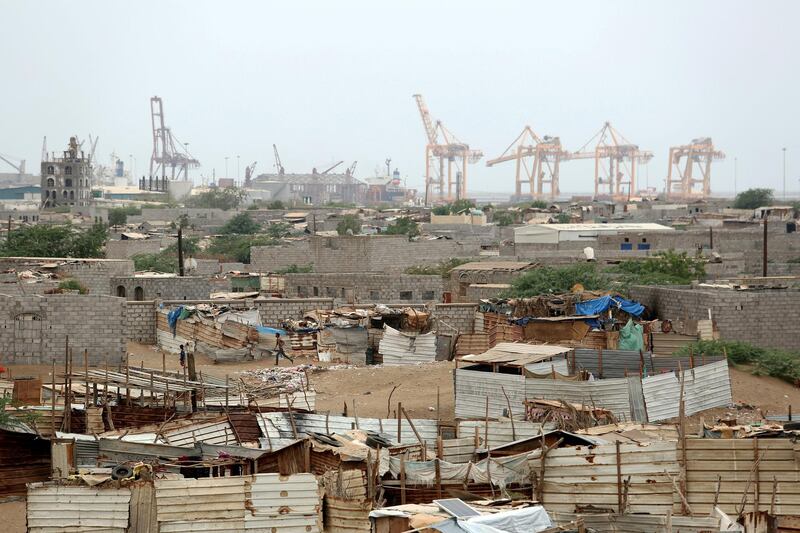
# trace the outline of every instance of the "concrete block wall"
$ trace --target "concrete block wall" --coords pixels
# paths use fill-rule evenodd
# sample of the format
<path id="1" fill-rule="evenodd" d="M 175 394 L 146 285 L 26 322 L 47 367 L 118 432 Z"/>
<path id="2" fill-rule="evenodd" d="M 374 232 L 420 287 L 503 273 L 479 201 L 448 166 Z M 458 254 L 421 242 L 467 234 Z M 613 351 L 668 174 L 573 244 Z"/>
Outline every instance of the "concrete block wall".
<path id="1" fill-rule="evenodd" d="M 456 328 L 460 334 L 469 334 L 474 333 L 474 326 L 475 314 L 478 309 L 478 305 L 471 303 L 453 303 L 449 304 L 439 303 L 434 308 L 433 315 L 438 333 L 446 334 L 454 333 L 452 328 Z M 439 324 L 440 321 L 446 324 Z"/>
<path id="2" fill-rule="evenodd" d="M 74 355 L 81 362 L 83 350 L 88 350 L 90 364 L 96 365 L 106 362 L 106 357 L 111 365 L 121 362 L 126 351 L 126 312 L 124 299 L 103 295 L 56 294 L 52 295 L 14 296 L 0 295 L 0 351 L 5 362 L 15 364 L 50 364 L 53 359 L 63 365 L 67 335 Z"/>
<path id="3" fill-rule="evenodd" d="M 18 271 L 29 269 L 40 269 L 43 264 L 56 264 L 57 266 L 51 270 L 63 278 L 73 278 L 77 280 L 89 289 L 90 294 L 104 295 L 108 294 L 109 281 L 111 277 L 118 276 L 133 275 L 134 270 L 133 261 L 129 260 L 89 259 L 7 257 L 0 259 L 0 270 L 14 269 Z"/>
<path id="4" fill-rule="evenodd" d="M 334 308 L 334 300 L 331 298 L 315 298 L 293 299 L 270 298 L 268 299 L 259 299 L 254 301 L 255 306 L 259 313 L 263 325 L 273 327 L 280 327 L 281 323 L 288 319 L 301 319 L 305 313 L 316 309 L 327 310 Z"/>
<path id="5" fill-rule="evenodd" d="M 290 244 L 278 246 L 257 246 L 251 247 L 251 262 L 249 266 L 249 271 L 254 272 L 274 272 L 288 267 L 292 265 L 307 265 L 314 262 L 309 244 L 309 241 L 298 241 Z"/>
<path id="6" fill-rule="evenodd" d="M 128 276 L 111 278 L 106 290 L 114 295 L 123 296 L 129 300 L 151 300 L 155 299 L 178 300 L 203 300 L 208 299 L 213 288 L 208 278 L 196 276 L 174 277 L 159 277 Z M 141 293 L 137 292 L 137 288 L 141 288 Z"/>
<path id="7" fill-rule="evenodd" d="M 142 254 L 156 254 L 160 252 L 161 248 L 161 239 L 153 238 L 154 239 L 136 240 L 109 240 L 106 244 L 106 258 L 111 259 L 127 259 L 131 258 L 135 255 Z"/>
<path id="8" fill-rule="evenodd" d="M 684 318 L 700 320 L 707 319 L 709 310 L 723 340 L 736 340 L 750 343 L 758 346 L 797 350 L 800 325 L 794 318 L 800 305 L 800 289 L 782 289 L 738 291 L 726 289 L 707 289 L 683 287 L 634 286 L 631 290 L 631 297 L 653 309 L 659 318 L 670 319 Z"/>
<path id="9" fill-rule="evenodd" d="M 127 340 L 145 344 L 156 344 L 156 328 L 157 324 L 156 305 L 154 301 L 127 301 L 125 308 L 125 336 Z"/>
<path id="10" fill-rule="evenodd" d="M 426 303 L 442 301 L 442 295 L 447 282 L 438 275 L 417 275 L 359 272 L 346 274 L 328 273 L 287 274 L 284 277 L 287 295 L 291 297 L 332 297 L 339 303 L 401 303 L 422 302 Z"/>
<path id="11" fill-rule="evenodd" d="M 273 271 L 293 264 L 302 265 L 312 263 L 314 272 L 327 273 L 372 272 L 399 272 L 410 266 L 435 263 L 453 257 L 471 258 L 480 255 L 480 245 L 477 241 L 463 242 L 448 239 L 426 240 L 411 242 L 404 236 L 377 235 L 363 236 L 312 237 L 308 240 L 281 247 L 253 247 L 251 251 L 251 271 Z"/>

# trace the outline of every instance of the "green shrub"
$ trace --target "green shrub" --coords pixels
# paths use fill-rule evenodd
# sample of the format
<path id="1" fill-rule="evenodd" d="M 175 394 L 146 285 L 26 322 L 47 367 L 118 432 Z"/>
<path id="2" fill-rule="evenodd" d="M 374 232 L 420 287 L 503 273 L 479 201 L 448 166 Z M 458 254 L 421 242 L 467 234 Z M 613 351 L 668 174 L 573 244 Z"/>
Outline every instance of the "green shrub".
<path id="1" fill-rule="evenodd" d="M 348 234 L 348 230 L 354 235 L 361 233 L 361 221 L 357 216 L 353 215 L 346 215 L 338 222 L 336 229 L 338 234 L 343 236 Z"/>
<path id="2" fill-rule="evenodd" d="M 741 341 L 715 341 L 699 341 L 686 346 L 677 352 L 678 355 L 686 355 L 690 353 L 710 355 L 727 355 L 729 361 L 735 364 L 742 364 L 751 365 L 753 374 L 758 375 L 766 375 L 779 378 L 789 382 L 794 383 L 800 380 L 800 353 L 782 350 L 758 347 Z"/>
<path id="3" fill-rule="evenodd" d="M 287 267 L 276 271 L 277 274 L 307 273 L 311 273 L 313 270 L 313 264 L 302 265 L 292 264 Z"/>
<path id="4" fill-rule="evenodd" d="M 752 188 L 737 194 L 733 206 L 734 208 L 743 209 L 755 209 L 761 207 L 773 205 L 774 201 L 773 191 L 771 189 L 763 188 Z"/>
<path id="5" fill-rule="evenodd" d="M 89 292 L 88 289 L 77 280 L 73 279 L 68 279 L 59 283 L 59 289 L 73 291 L 77 291 L 81 294 L 86 294 Z"/>
<path id="6" fill-rule="evenodd" d="M 413 266 L 406 268 L 404 272 L 407 274 L 422 275 L 437 275 L 447 279 L 452 269 L 466 263 L 473 262 L 469 259 L 451 258 L 435 264 Z"/>
<path id="7" fill-rule="evenodd" d="M 390 225 L 382 232 L 387 235 L 398 235 L 402 234 L 410 237 L 414 237 L 420 235 L 418 224 L 409 217 L 399 217 L 394 223 Z"/>

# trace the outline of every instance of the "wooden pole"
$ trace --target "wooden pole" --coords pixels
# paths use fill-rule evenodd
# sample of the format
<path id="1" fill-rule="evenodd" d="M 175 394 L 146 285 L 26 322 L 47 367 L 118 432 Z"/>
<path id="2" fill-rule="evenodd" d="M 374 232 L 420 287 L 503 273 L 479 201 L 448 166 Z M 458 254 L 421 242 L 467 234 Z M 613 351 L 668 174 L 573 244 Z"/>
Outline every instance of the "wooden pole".
<path id="1" fill-rule="evenodd" d="M 402 403 L 398 401 L 397 408 L 397 442 L 400 443 L 402 442 L 401 436 L 402 422 L 402 416 L 401 412 L 402 408 Z"/>
<path id="2" fill-rule="evenodd" d="M 513 418 L 512 408 L 511 407 L 510 400 L 503 386 L 501 384 L 501 390 L 506 399 L 508 410 L 509 418 L 511 423 L 512 431 L 512 440 L 516 442 L 516 437 L 515 426 Z M 488 426 L 488 421 L 487 424 Z"/>
<path id="3" fill-rule="evenodd" d="M 401 503 L 404 506 L 406 502 L 406 482 L 405 459 L 405 452 L 400 457 L 400 481 Z"/>
<path id="4" fill-rule="evenodd" d="M 356 402 L 355 397 L 352 401 L 353 405 L 353 411 L 355 422 L 355 427 L 356 429 L 360 429 L 359 425 L 359 421 L 357 413 L 356 404 Z"/>
<path id="5" fill-rule="evenodd" d="M 88 349 L 85 349 L 83 354 L 84 370 L 85 383 L 84 398 L 84 408 L 88 413 L 89 397 L 89 388 L 88 365 Z M 88 427 L 87 430 L 88 433 Z"/>
<path id="6" fill-rule="evenodd" d="M 615 441 L 616 469 L 617 486 L 618 506 L 618 514 L 624 514 L 625 509 L 623 505 L 622 484 L 621 458 L 620 447 L 620 441 Z"/>
<path id="7" fill-rule="evenodd" d="M 166 356 L 165 352 L 162 351 L 162 373 L 166 374 Z"/>
<path id="8" fill-rule="evenodd" d="M 229 388 L 228 390 L 229 382 L 229 376 L 230 375 L 226 374 L 225 381 L 225 406 L 226 410 L 228 409 L 229 405 Z"/>
<path id="9" fill-rule="evenodd" d="M 131 396 L 130 391 L 130 386 L 129 363 L 129 355 L 130 354 L 126 353 L 125 360 L 125 388 L 126 404 L 130 405 Z"/>
<path id="10" fill-rule="evenodd" d="M 437 498 L 442 499 L 442 490 L 441 475 L 440 464 L 440 460 L 438 457 L 434 459 L 435 473 L 435 480 L 436 484 Z M 491 484 L 491 478 L 490 481 Z"/>
<path id="11" fill-rule="evenodd" d="M 55 357 L 52 360 L 52 380 L 51 399 L 51 438 L 55 438 L 56 434 L 55 423 L 55 414 L 56 392 L 55 386 L 56 382 L 56 368 Z"/>
<path id="12" fill-rule="evenodd" d="M 68 416 L 69 410 L 68 412 L 67 406 L 69 405 L 68 398 L 69 374 L 70 370 L 69 365 L 69 336 L 67 335 L 65 339 L 64 366 L 64 385 L 63 383 L 64 410 L 62 420 L 61 428 L 66 431 L 69 423 Z"/>
<path id="13" fill-rule="evenodd" d="M 487 395 L 485 398 L 485 412 L 484 443 L 484 448 L 489 449 L 488 443 L 489 421 L 489 399 Z"/>

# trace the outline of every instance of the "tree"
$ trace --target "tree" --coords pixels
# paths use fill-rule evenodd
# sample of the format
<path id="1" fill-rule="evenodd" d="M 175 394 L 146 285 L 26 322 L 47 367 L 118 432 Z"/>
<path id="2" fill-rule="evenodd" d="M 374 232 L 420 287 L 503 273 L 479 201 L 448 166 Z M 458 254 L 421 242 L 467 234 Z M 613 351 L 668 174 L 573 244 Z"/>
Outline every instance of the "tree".
<path id="1" fill-rule="evenodd" d="M 173 273 L 177 272 L 178 268 L 177 254 L 169 254 L 164 251 L 157 254 L 135 254 L 132 258 L 135 270 L 139 272 L 144 271 L 156 272 Z"/>
<path id="2" fill-rule="evenodd" d="M 739 209 L 755 209 L 760 207 L 773 205 L 774 201 L 773 191 L 771 189 L 763 188 L 754 188 L 743 191 L 736 196 L 733 207 Z"/>
<path id="3" fill-rule="evenodd" d="M 432 212 L 433 215 L 442 216 L 449 215 L 450 213 L 450 209 L 449 205 L 440 205 L 442 206 L 437 206 L 433 207 Z"/>
<path id="4" fill-rule="evenodd" d="M 595 263 L 579 263 L 563 267 L 541 267 L 530 270 L 515 279 L 511 283 L 511 287 L 504 296 L 511 297 L 533 297 L 545 294 L 560 294 L 569 292 L 576 284 L 580 284 L 587 290 L 608 289 L 611 283 L 609 277 L 599 271 Z"/>
<path id="5" fill-rule="evenodd" d="M 265 232 L 267 235 L 274 239 L 281 239 L 288 236 L 292 234 L 292 227 L 290 224 L 282 222 L 274 222 L 267 225 Z"/>
<path id="6" fill-rule="evenodd" d="M 282 210 L 286 209 L 284 204 L 281 200 L 273 200 L 267 204 L 267 209 L 276 210 Z"/>
<path id="7" fill-rule="evenodd" d="M 234 235 L 236 236 L 217 237 L 212 240 L 210 245 L 206 250 L 205 255 L 215 256 L 220 259 L 231 260 L 246 263 L 250 263 L 251 257 L 251 248 L 254 246 L 266 246 L 277 245 L 276 241 L 265 235 Z"/>
<path id="8" fill-rule="evenodd" d="M 35 225 L 22 227 L 12 231 L 5 242 L 0 245 L 0 255 L 4 256 L 39 257 L 71 257 L 94 258 L 103 256 L 103 248 L 108 237 L 107 227 L 102 223 L 96 223 L 90 229 L 80 230 L 70 225 L 56 226 Z"/>
<path id="9" fill-rule="evenodd" d="M 339 235 L 344 235 L 351 234 L 355 235 L 361 233 L 361 221 L 357 216 L 353 215 L 345 215 L 342 219 L 337 225 L 336 230 Z"/>
<path id="10" fill-rule="evenodd" d="M 244 200 L 246 193 L 243 189 L 234 187 L 230 188 L 217 188 L 215 187 L 205 192 L 191 196 L 184 202 L 187 207 L 202 208 L 215 208 L 225 210 L 234 209 L 240 206 Z"/>
<path id="11" fill-rule="evenodd" d="M 396 219 L 394 223 L 388 226 L 383 233 L 389 235 L 406 235 L 410 237 L 414 237 L 420 235 L 418 224 L 409 217 L 401 217 Z"/>
<path id="12" fill-rule="evenodd" d="M 450 204 L 450 213 L 455 214 L 471 209 L 475 208 L 476 206 L 475 202 L 465 199 L 461 199 L 455 201 Z"/>
<path id="13" fill-rule="evenodd" d="M 493 221 L 499 226 L 510 226 L 516 222 L 516 218 L 514 214 L 508 211 L 496 211 L 493 216 Z"/>
<path id="14" fill-rule="evenodd" d="M 557 223 L 562 224 L 570 223 L 571 221 L 571 214 L 562 212 L 557 214 L 556 219 Z"/>
<path id="15" fill-rule="evenodd" d="M 530 205 L 531 208 L 540 209 L 547 209 L 548 207 L 548 203 L 542 200 L 534 200 Z"/>
<path id="16" fill-rule="evenodd" d="M 244 212 L 238 214 L 233 217 L 221 228 L 220 233 L 227 235 L 233 234 L 240 235 L 249 235 L 257 233 L 261 228 L 260 224 L 254 221 L 248 213 Z"/>
<path id="17" fill-rule="evenodd" d="M 127 223 L 127 219 L 128 213 L 124 208 L 113 208 L 108 210 L 108 222 L 110 226 L 115 227 L 124 225 Z"/>
<path id="18" fill-rule="evenodd" d="M 188 215 L 189 214 L 184 213 L 184 214 L 179 215 L 176 221 L 176 228 L 179 227 L 183 229 L 189 228 L 190 224 L 190 219 Z"/>

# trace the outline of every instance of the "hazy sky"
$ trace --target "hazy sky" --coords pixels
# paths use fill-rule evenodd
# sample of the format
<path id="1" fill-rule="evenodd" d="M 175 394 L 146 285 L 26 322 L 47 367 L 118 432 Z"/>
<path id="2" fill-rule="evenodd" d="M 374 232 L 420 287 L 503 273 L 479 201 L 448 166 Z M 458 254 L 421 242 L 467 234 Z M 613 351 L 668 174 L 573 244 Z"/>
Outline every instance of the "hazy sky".
<path id="1" fill-rule="evenodd" d="M 224 176 L 226 155 L 230 157 L 229 174 L 235 178 L 237 154 L 241 156 L 240 175 L 247 163 L 258 160 L 258 172 L 274 171 L 272 144 L 277 143 L 287 172 L 303 172 L 336 160 L 358 161 L 357 176 L 372 175 L 388 156 L 412 185 L 422 185 L 424 133 L 412 94 L 423 93 L 433 115 L 463 140 L 491 157 L 499 155 L 527 123 L 540 134 L 558 135 L 567 149 L 576 150 L 608 120 L 632 142 L 656 153 L 641 179 L 663 188 L 669 146 L 707 135 L 729 156 L 714 167 L 713 190 L 733 191 L 734 157 L 738 158 L 738 186 L 782 187 L 781 147 L 787 147 L 788 190 L 800 190 L 800 58 L 800 1 L 587 1 L 583 2 L 371 1 L 52 1 L 0 0 L 1 19 L 0 152 L 27 159 L 29 168 L 38 173 L 42 136 L 47 135 L 50 150 L 62 150 L 70 133 L 99 135 L 98 158 L 106 163 L 113 149 L 128 162 L 132 153 L 139 176 L 146 171 L 152 149 L 148 98 L 154 94 L 164 98 L 166 122 L 203 164 L 194 174 Z M 513 191 L 513 163 L 487 169 L 485 159 L 470 168 L 470 188 L 483 191 Z M 562 166 L 562 191 L 591 191 L 593 164 L 575 161 Z"/>

